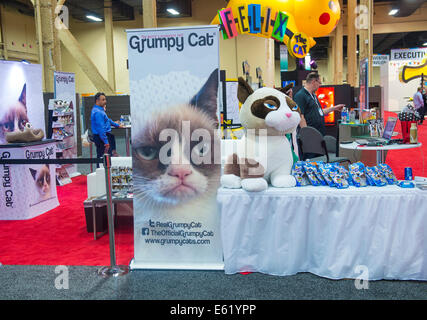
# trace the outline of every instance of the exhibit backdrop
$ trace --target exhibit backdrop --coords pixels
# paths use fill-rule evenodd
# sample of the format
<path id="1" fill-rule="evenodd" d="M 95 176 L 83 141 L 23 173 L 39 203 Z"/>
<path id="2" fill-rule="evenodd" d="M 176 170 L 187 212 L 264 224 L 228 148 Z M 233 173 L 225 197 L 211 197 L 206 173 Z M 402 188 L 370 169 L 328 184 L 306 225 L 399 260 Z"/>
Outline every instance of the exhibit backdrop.
<path id="1" fill-rule="evenodd" d="M 72 116 L 71 121 L 63 122 L 61 126 L 57 126 L 61 123 L 61 117 L 65 117 L 69 114 L 58 114 L 59 118 L 53 118 L 58 120 L 55 129 L 58 130 L 64 130 L 67 136 L 65 136 L 61 142 L 57 144 L 57 152 L 62 152 L 62 158 L 66 159 L 77 158 L 77 142 L 76 111 L 76 101 L 75 78 L 75 74 L 73 73 L 60 72 L 54 71 L 54 95 L 55 99 L 65 100 L 66 101 L 72 103 L 73 108 L 69 112 Z M 73 164 L 69 164 L 63 166 L 71 177 L 78 175 L 77 170 L 77 165 Z"/>
<path id="2" fill-rule="evenodd" d="M 220 222 L 216 199 L 220 176 L 220 152 L 218 148 L 218 111 L 219 63 L 218 26 L 198 26 L 192 27 L 127 30 L 130 85 L 130 99 L 132 122 L 132 142 L 134 201 L 134 257 L 130 268 L 181 269 L 223 269 Z"/>
<path id="3" fill-rule="evenodd" d="M 0 61 L 0 144 L 6 143 L 6 133 L 20 130 L 22 131 L 26 122 L 30 122 L 33 127 L 45 131 L 44 105 L 42 91 L 42 69 L 41 65 L 10 61 Z"/>
<path id="4" fill-rule="evenodd" d="M 389 62 L 382 65 L 380 70 L 381 74 L 381 85 L 383 88 L 383 96 L 384 110 L 388 111 L 399 112 L 409 103 L 408 99 L 413 97 L 418 88 L 421 84 L 421 78 L 419 77 L 412 80 L 406 83 L 400 80 L 401 76 L 401 72 L 404 66 L 415 67 L 414 70 L 420 76 L 422 73 L 426 74 L 425 67 L 423 67 L 423 59 L 426 59 L 427 55 L 427 48 L 417 48 L 413 49 L 397 49 L 391 51 L 390 60 Z"/>

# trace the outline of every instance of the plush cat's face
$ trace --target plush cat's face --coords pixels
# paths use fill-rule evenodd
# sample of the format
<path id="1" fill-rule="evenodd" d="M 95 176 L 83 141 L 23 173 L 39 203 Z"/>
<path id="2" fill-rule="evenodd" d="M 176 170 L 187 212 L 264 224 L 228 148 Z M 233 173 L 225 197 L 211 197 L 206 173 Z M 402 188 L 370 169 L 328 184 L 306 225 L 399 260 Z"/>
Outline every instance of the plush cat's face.
<path id="1" fill-rule="evenodd" d="M 239 78 L 238 98 L 242 105 L 239 116 L 242 124 L 246 129 L 268 129 L 271 133 L 279 135 L 286 133 L 292 133 L 296 128 L 301 120 L 300 115 L 300 111 L 296 103 L 285 94 L 277 89 L 265 87 L 253 91 L 247 83 L 241 78 Z"/>
<path id="2" fill-rule="evenodd" d="M 141 130 L 135 134 L 132 141 L 134 194 L 136 200 L 144 206 L 158 209 L 179 206 L 194 201 L 213 197 L 219 185 L 220 169 L 219 161 L 215 161 L 214 157 L 219 155 L 213 151 L 215 146 L 219 144 L 215 130 L 218 126 L 217 109 L 218 72 L 216 68 L 200 91 L 194 96 L 188 104 L 179 105 L 164 112 L 155 113 L 148 122 L 141 126 Z"/>
<path id="3" fill-rule="evenodd" d="M 51 194 L 51 179 L 49 167 L 48 165 L 43 165 L 41 169 L 37 170 L 32 169 L 30 168 L 31 173 L 35 182 L 37 190 L 38 190 L 39 194 L 42 199 L 48 198 Z"/>

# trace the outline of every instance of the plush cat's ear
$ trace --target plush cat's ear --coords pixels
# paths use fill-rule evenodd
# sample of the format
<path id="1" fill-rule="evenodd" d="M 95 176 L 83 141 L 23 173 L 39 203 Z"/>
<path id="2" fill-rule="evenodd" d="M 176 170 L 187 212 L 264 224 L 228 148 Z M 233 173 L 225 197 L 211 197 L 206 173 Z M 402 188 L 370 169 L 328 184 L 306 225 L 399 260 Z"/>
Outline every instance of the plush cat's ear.
<path id="1" fill-rule="evenodd" d="M 215 69 L 211 74 L 206 82 L 197 94 L 191 99 L 190 104 L 200 109 L 208 114 L 209 116 L 217 121 L 218 120 L 217 113 L 217 105 L 218 83 L 218 77 L 219 79 L 218 69 Z"/>
<path id="2" fill-rule="evenodd" d="M 241 77 L 239 77 L 238 80 L 238 92 L 237 94 L 239 102 L 240 102 L 243 104 L 250 95 L 254 92 L 250 85 Z"/>
<path id="3" fill-rule="evenodd" d="M 19 102 L 21 102 L 25 107 L 26 109 L 26 84 L 24 84 L 22 91 L 19 98 Z"/>
<path id="4" fill-rule="evenodd" d="M 276 89 L 285 94 L 288 95 L 287 91 L 288 92 L 291 88 L 292 89 L 294 85 L 295 84 L 291 83 L 289 84 L 283 88 L 276 88 Z"/>
<path id="5" fill-rule="evenodd" d="M 36 178 L 37 170 L 35 170 L 31 168 L 28 169 L 30 170 L 32 177 L 33 175 L 33 179 L 36 180 Z"/>

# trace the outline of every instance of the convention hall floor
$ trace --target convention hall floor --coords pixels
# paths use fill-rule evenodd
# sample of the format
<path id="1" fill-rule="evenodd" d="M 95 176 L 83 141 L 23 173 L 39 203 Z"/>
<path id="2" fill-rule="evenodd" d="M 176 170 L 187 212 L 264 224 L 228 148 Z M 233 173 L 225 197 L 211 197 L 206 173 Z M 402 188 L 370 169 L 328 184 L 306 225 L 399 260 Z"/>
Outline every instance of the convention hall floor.
<path id="1" fill-rule="evenodd" d="M 265 275 L 260 273 L 227 275 L 220 271 L 149 271 L 135 270 L 124 276 L 115 278 L 102 278 L 96 274 L 98 267 L 88 267 L 72 266 L 68 268 L 68 289 L 56 289 L 55 284 L 62 283 L 56 278 L 66 273 L 55 273 L 55 266 L 0 266 L 0 300 L 51 300 L 99 300 L 104 299 L 127 300 L 139 299 L 146 300 L 268 300 L 306 299 L 391 300 L 427 300 L 427 283 L 418 281 L 370 281 L 367 289 L 356 289 L 354 280 L 332 280 L 319 277 L 309 273 L 301 273 L 296 275 L 283 277 Z"/>

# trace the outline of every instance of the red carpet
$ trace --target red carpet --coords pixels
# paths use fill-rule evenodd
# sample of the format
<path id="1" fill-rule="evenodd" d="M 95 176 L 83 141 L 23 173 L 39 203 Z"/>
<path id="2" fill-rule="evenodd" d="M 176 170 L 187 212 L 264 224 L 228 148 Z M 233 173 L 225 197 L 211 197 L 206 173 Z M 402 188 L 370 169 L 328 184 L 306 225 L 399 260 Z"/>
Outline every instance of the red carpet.
<path id="1" fill-rule="evenodd" d="M 425 169 L 426 164 L 424 163 L 427 158 L 427 123 L 425 120 L 422 125 L 418 125 L 418 141 L 422 143 L 422 147 L 418 148 L 402 150 L 390 151 L 387 153 L 386 162 L 392 169 L 398 179 L 403 180 L 404 178 L 404 167 L 411 167 L 413 170 L 413 176 L 427 176 Z M 400 132 L 398 136 L 393 138 L 402 138 L 401 131 L 401 124 L 399 120 L 398 120 L 394 131 Z M 385 116 L 386 120 L 389 116 L 397 116 L 396 113 L 389 112 L 385 112 Z"/>
<path id="2" fill-rule="evenodd" d="M 38 217 L 29 220 L 15 221 L 0 221 L 0 263 L 7 265 L 79 265 L 106 266 L 110 264 L 109 238 L 107 234 L 95 241 L 92 233 L 87 233 L 83 202 L 87 198 L 86 183 L 86 176 L 80 176 L 73 179 L 73 183 L 61 187 L 57 187 L 60 206 Z M 133 229 L 131 221 L 123 221 L 119 220 L 116 229 L 116 250 L 117 264 L 128 264 L 133 256 Z"/>
<path id="3" fill-rule="evenodd" d="M 62 187 L 57 187 L 60 206 L 53 210 L 33 219 L 24 221 L 0 221 L 0 263 L 7 265 L 80 265 L 105 266 L 110 264 L 108 233 L 95 241 L 92 233 L 87 233 L 83 205 L 83 201 L 87 198 L 86 187 L 86 176 L 81 176 L 73 179 L 73 183 Z M 391 167 L 399 179 L 404 179 L 404 167 L 412 167 L 414 175 L 426 176 L 423 162 L 427 155 L 427 123 L 418 127 L 419 140 L 424 145 L 420 148 L 388 152 L 386 161 Z M 116 249 L 117 263 L 127 265 L 133 257 L 133 229 L 132 222 L 128 220 L 119 222 L 116 228 Z M 402 132 L 399 120 L 394 131 Z M 387 112 L 386 117 L 395 114 Z"/>

